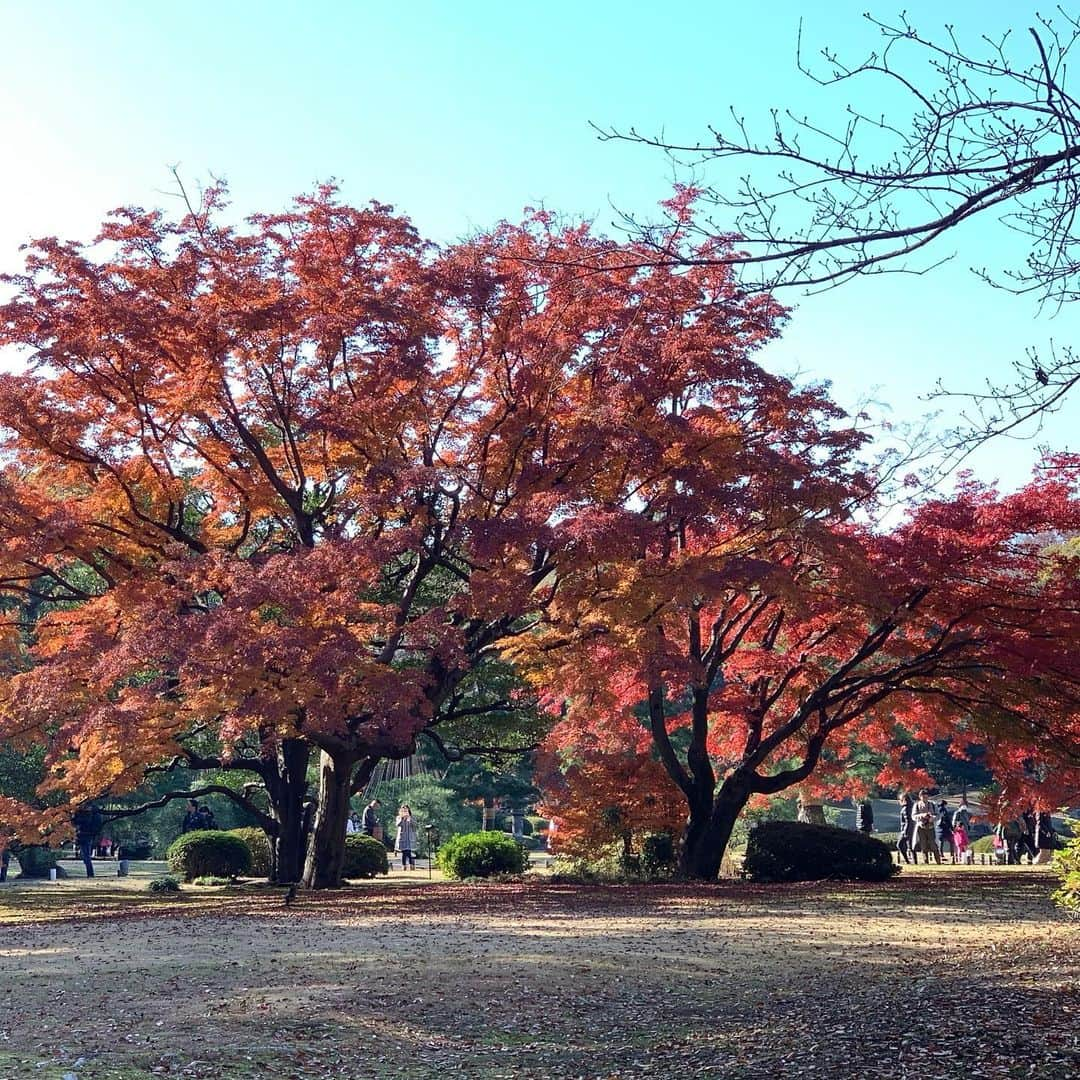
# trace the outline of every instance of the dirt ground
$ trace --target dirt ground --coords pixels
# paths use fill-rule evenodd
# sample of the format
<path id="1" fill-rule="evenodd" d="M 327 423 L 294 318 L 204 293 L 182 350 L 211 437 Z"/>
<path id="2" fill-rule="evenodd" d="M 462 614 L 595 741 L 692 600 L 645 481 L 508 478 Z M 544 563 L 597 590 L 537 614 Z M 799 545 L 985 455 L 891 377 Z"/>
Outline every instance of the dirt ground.
<path id="1" fill-rule="evenodd" d="M 907 873 L 887 885 L 578 887 L 541 881 L 519 885 L 458 886 L 405 877 L 300 899 L 287 909 L 279 891 L 186 889 L 178 898 L 153 898 L 133 882 L 83 881 L 0 888 L 0 1079 L 93 1080 L 172 1077 L 244 1080 L 255 1078 L 597 1077 L 848 1078 L 1069 1078 L 1080 1075 L 1080 927 L 1061 918 L 1047 898 L 1053 878 L 1039 871 L 1005 873 L 967 869 L 962 873 Z"/>

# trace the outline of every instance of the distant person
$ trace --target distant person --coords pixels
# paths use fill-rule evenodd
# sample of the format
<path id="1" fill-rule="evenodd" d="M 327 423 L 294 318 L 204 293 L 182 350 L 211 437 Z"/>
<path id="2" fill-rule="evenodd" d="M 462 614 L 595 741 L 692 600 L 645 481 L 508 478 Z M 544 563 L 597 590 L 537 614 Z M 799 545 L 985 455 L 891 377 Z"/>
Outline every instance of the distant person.
<path id="1" fill-rule="evenodd" d="M 346 826 L 346 835 L 356 835 L 362 832 L 362 825 L 360 816 L 355 811 L 349 814 Z"/>
<path id="2" fill-rule="evenodd" d="M 897 844 L 897 850 L 905 863 L 911 863 L 914 854 L 912 841 L 914 832 L 913 801 L 911 794 L 902 790 L 898 798 L 899 818 L 899 824 Z"/>
<path id="3" fill-rule="evenodd" d="M 416 826 L 411 814 L 411 810 L 408 804 L 402 804 L 395 822 L 397 831 L 396 833 L 395 848 L 402 856 L 402 870 L 415 869 L 415 855 L 417 836 Z"/>
<path id="4" fill-rule="evenodd" d="M 208 805 L 204 804 L 197 810 L 197 823 L 196 828 L 202 830 L 217 830 L 218 827 L 212 810 Z"/>
<path id="5" fill-rule="evenodd" d="M 996 837 L 999 842 L 996 846 L 1002 853 L 1007 864 L 1018 864 L 1020 859 L 1019 843 L 1020 837 L 1020 827 L 1018 821 L 1014 819 L 998 822 L 995 832 Z"/>
<path id="6" fill-rule="evenodd" d="M 969 839 L 966 827 L 958 812 L 953 814 L 952 840 L 954 855 L 954 861 L 962 864 L 966 862 L 969 852 Z"/>
<path id="7" fill-rule="evenodd" d="M 924 855 L 924 861 L 928 864 L 932 854 L 937 863 L 941 864 L 941 853 L 937 843 L 937 824 L 938 814 L 936 806 L 930 797 L 927 789 L 922 789 L 912 811 L 915 828 L 915 839 L 913 847 L 913 855 L 917 864 L 917 854 L 921 851 Z"/>
<path id="8" fill-rule="evenodd" d="M 7 878 L 10 860 L 10 847 L 5 847 L 0 853 L 0 883 L 6 882 Z"/>
<path id="9" fill-rule="evenodd" d="M 974 815 L 969 805 L 966 794 L 961 796 L 960 803 L 953 815 L 954 830 L 958 820 L 963 826 L 965 832 L 970 832 L 970 828 Z"/>
<path id="10" fill-rule="evenodd" d="M 936 828 L 936 837 L 940 854 L 944 857 L 947 846 L 952 864 L 957 862 L 955 848 L 953 842 L 953 815 L 949 807 L 947 800 L 943 798 L 938 805 L 938 814 Z"/>
<path id="11" fill-rule="evenodd" d="M 1019 856 L 1027 854 L 1031 863 L 1036 862 L 1037 852 L 1035 841 L 1036 827 L 1036 819 L 1032 808 L 1028 808 L 1021 815 L 1018 822 L 1020 833 L 1017 845 Z"/>
<path id="12" fill-rule="evenodd" d="M 855 826 L 856 830 L 866 835 L 873 833 L 874 817 L 872 804 L 868 798 L 865 798 L 857 803 L 855 814 Z"/>
<path id="13" fill-rule="evenodd" d="M 381 801 L 376 798 L 371 800 L 364 810 L 362 821 L 363 832 L 367 835 L 380 839 L 382 834 L 379 812 L 381 808 Z"/>
<path id="14" fill-rule="evenodd" d="M 1035 844 L 1037 852 L 1036 862 L 1043 863 L 1051 861 L 1053 851 L 1056 845 L 1056 833 L 1053 827 L 1051 814 L 1045 811 L 1041 811 L 1036 815 Z"/>
<path id="15" fill-rule="evenodd" d="M 187 810 L 182 821 L 181 828 L 181 832 L 185 833 L 196 830 L 200 828 L 200 822 L 199 805 L 195 799 L 189 799 L 187 803 Z"/>
<path id="16" fill-rule="evenodd" d="M 84 864 L 87 878 L 94 878 L 93 856 L 95 843 L 103 825 L 102 813 L 92 802 L 82 803 L 71 819 L 76 831 L 76 842 L 79 854 Z"/>

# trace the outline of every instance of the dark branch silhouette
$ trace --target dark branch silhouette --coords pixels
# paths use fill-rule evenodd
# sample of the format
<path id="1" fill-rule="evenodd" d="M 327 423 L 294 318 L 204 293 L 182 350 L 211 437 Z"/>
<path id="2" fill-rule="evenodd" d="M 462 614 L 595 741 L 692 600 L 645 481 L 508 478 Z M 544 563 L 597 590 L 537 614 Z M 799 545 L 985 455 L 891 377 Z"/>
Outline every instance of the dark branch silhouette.
<path id="1" fill-rule="evenodd" d="M 891 23 L 865 16 L 879 34 L 880 48 L 853 64 L 826 47 L 814 67 L 805 62 L 800 26 L 797 60 L 800 71 L 819 86 L 846 89 L 851 99 L 831 125 L 786 108 L 773 109 L 767 129 L 759 133 L 732 107 L 727 124 L 711 126 L 703 139 L 681 142 L 635 130 L 599 129 L 601 138 L 628 141 L 665 152 L 695 193 L 698 212 L 691 221 L 674 206 L 668 216 L 648 222 L 623 214 L 624 224 L 643 243 L 644 261 L 678 266 L 715 260 L 736 265 L 747 288 L 771 290 L 795 286 L 818 292 L 860 276 L 890 272 L 922 274 L 954 256 L 949 246 L 957 226 L 972 218 L 996 216 L 1029 250 L 1011 266 L 974 269 L 989 286 L 1035 296 L 1054 309 L 1077 298 L 1080 279 L 1080 101 L 1069 91 L 1066 62 L 1080 35 L 1080 16 L 1061 7 L 1025 32 L 979 38 L 972 48 L 949 26 L 940 39 L 924 35 L 903 16 Z M 964 424 L 954 435 L 957 454 L 992 437 L 1036 430 L 1045 414 L 1055 411 L 1080 378 L 1080 357 L 1060 348 L 1050 358 L 1031 355 L 1017 362 L 1008 380 L 990 378 L 981 394 L 938 394 L 968 399 Z M 736 251 L 716 244 L 716 240 L 734 241 Z"/>

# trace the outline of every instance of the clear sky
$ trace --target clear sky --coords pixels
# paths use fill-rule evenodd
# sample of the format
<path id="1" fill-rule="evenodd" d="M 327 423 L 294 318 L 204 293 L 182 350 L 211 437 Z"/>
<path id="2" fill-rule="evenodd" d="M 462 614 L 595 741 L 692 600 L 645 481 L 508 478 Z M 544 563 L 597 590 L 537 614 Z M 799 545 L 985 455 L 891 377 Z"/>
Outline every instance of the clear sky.
<path id="1" fill-rule="evenodd" d="M 651 151 L 597 140 L 589 124 L 667 131 L 673 138 L 694 138 L 732 106 L 767 124 L 770 104 L 839 115 L 849 92 L 818 93 L 795 71 L 795 40 L 801 15 L 808 51 L 828 45 L 857 56 L 876 46 L 876 31 L 860 18 L 868 0 L 666 3 L 629 0 L 549 0 L 541 4 L 459 0 L 443 3 L 189 1 L 182 3 L 0 1 L 0 270 L 19 267 L 18 245 L 34 234 L 87 238 L 109 209 L 121 204 L 168 205 L 173 164 L 194 184 L 214 174 L 229 179 L 237 213 L 277 208 L 321 179 L 337 177 L 350 201 L 380 198 L 408 212 L 425 234 L 444 242 L 537 203 L 610 224 L 614 206 L 641 214 L 667 194 L 672 176 L 666 160 Z M 882 277 L 813 297 L 784 296 L 798 307 L 786 335 L 764 358 L 774 368 L 830 379 L 843 405 L 871 396 L 901 421 L 932 408 L 919 398 L 941 377 L 955 388 L 978 388 L 987 375 L 1002 374 L 1028 345 L 1080 342 L 1080 311 L 1037 317 L 1036 303 L 990 290 L 970 276 L 968 266 L 1000 263 L 1010 241 L 1001 229 L 979 226 L 945 246 L 960 253 L 951 265 L 922 278 Z M 938 31 L 947 17 L 967 40 L 1013 27 L 1022 37 L 1037 5 L 1020 0 L 960 0 L 943 5 L 921 0 L 875 10 L 884 19 L 902 6 L 921 30 Z M 979 472 L 1010 485 L 1022 480 L 1035 456 L 1032 443 L 991 446 L 974 460 Z M 1064 415 L 1042 436 L 1060 446 L 1077 442 Z"/>

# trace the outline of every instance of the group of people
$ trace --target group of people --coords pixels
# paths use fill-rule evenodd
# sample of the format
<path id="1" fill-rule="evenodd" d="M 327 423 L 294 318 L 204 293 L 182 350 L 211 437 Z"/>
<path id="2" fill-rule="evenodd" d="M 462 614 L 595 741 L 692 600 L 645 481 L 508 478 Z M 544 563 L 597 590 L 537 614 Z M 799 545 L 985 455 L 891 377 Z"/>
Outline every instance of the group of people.
<path id="1" fill-rule="evenodd" d="M 939 865 L 947 853 L 954 864 L 970 861 L 970 829 L 974 815 L 965 794 L 954 811 L 944 797 L 936 803 L 927 789 L 921 789 L 915 798 L 910 792 L 902 791 L 899 797 L 899 829 L 897 848 L 902 861 L 918 863 L 918 855 L 922 853 L 926 864 L 933 858 Z M 1019 818 L 998 824 L 995 834 L 995 848 L 1008 863 L 1018 863 L 1024 853 L 1028 853 L 1031 862 L 1046 861 L 1054 844 L 1054 831 L 1050 814 L 1029 808 Z"/>
<path id="2" fill-rule="evenodd" d="M 945 798 L 936 803 L 927 789 L 921 789 L 915 799 L 908 791 L 901 792 L 899 798 L 899 830 L 897 848 L 903 861 L 918 863 L 918 855 L 922 853 L 926 864 L 933 858 L 939 865 L 947 851 L 953 864 L 967 861 L 970 844 L 969 830 L 974 816 L 966 796 L 962 796 L 959 805 L 954 811 Z"/>
<path id="3" fill-rule="evenodd" d="M 1036 812 L 1030 807 L 1017 818 L 1001 822 L 996 826 L 994 845 L 996 852 L 1010 864 L 1018 864 L 1026 853 L 1031 863 L 1046 862 L 1052 857 L 1051 853 L 1056 845 L 1056 833 L 1053 827 L 1051 815 L 1046 812 Z"/>
<path id="4" fill-rule="evenodd" d="M 415 869 L 415 855 L 418 836 L 417 827 L 409 805 L 402 803 L 395 819 L 395 842 L 394 849 L 401 857 L 403 870 Z M 347 834 L 365 834 L 379 840 L 383 840 L 383 830 L 380 819 L 381 801 L 375 797 L 365 808 L 362 815 L 351 813 L 347 827 Z"/>
<path id="5" fill-rule="evenodd" d="M 181 824 L 181 832 L 185 833 L 200 830 L 214 830 L 218 829 L 213 812 L 209 806 L 205 804 L 200 805 L 196 799 L 188 799 L 187 809 Z"/>

